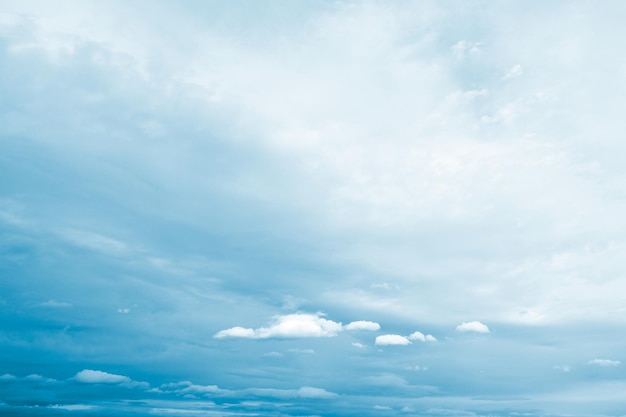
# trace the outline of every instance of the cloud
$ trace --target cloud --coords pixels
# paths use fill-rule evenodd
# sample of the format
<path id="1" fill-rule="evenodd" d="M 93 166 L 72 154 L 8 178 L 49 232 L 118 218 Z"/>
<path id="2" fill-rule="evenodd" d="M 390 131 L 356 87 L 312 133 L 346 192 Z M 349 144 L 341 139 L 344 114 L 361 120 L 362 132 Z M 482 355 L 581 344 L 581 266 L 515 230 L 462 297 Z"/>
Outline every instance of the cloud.
<path id="1" fill-rule="evenodd" d="M 300 398 L 310 398 L 308 399 L 315 398 L 326 399 L 330 398 L 337 397 L 337 394 L 326 390 L 321 388 L 311 387 L 301 387 L 297 392 L 297 396 Z"/>
<path id="2" fill-rule="evenodd" d="M 73 307 L 71 303 L 64 302 L 60 302 L 52 299 L 45 302 L 40 303 L 37 305 L 41 307 L 60 308 L 66 308 Z"/>
<path id="3" fill-rule="evenodd" d="M 622 362 L 618 360 L 602 359 L 593 359 L 588 362 L 588 364 L 592 365 L 596 365 L 604 367 L 612 367 L 619 366 Z"/>
<path id="4" fill-rule="evenodd" d="M 127 252 L 129 248 L 125 243 L 113 238 L 96 233 L 86 231 L 66 229 L 58 231 L 59 236 L 76 245 L 85 248 L 110 255 L 121 255 Z"/>
<path id="5" fill-rule="evenodd" d="M 464 322 L 460 324 L 456 327 L 456 331 L 461 333 L 472 332 L 480 333 L 485 334 L 490 333 L 489 327 L 479 321 L 472 321 L 470 322 Z"/>
<path id="6" fill-rule="evenodd" d="M 85 411 L 90 410 L 95 408 L 97 407 L 93 405 L 79 404 L 56 404 L 54 405 L 49 405 L 48 408 L 65 410 L 68 411 Z"/>
<path id="7" fill-rule="evenodd" d="M 417 331 L 408 336 L 409 341 L 410 340 L 419 340 L 423 342 L 436 342 L 437 340 L 434 336 L 430 335 L 431 334 L 425 335 L 418 331 Z"/>
<path id="8" fill-rule="evenodd" d="M 352 345 L 354 347 L 359 348 L 361 349 L 365 347 L 366 346 L 361 343 L 357 342 L 353 342 Z"/>
<path id="9" fill-rule="evenodd" d="M 406 337 L 400 335 L 394 334 L 387 334 L 385 335 L 377 336 L 375 340 L 375 345 L 381 346 L 394 345 L 408 345 L 412 342 Z"/>
<path id="10" fill-rule="evenodd" d="M 370 321 L 354 321 L 344 326 L 345 331 L 346 330 L 361 330 L 376 331 L 380 329 L 380 325 L 378 323 Z"/>
<path id="11" fill-rule="evenodd" d="M 456 43 L 450 48 L 457 58 L 462 59 L 468 55 L 472 55 L 480 52 L 481 42 L 473 42 L 462 40 Z"/>
<path id="12" fill-rule="evenodd" d="M 225 338 L 229 337 L 238 338 L 255 338 L 256 336 L 255 330 L 249 328 L 245 328 L 237 326 L 232 328 L 220 331 L 213 337 L 218 338 Z"/>
<path id="13" fill-rule="evenodd" d="M 341 323 L 339 323 L 323 318 L 321 313 L 311 314 L 296 313 L 282 316 L 277 316 L 274 323 L 267 327 L 262 327 L 257 329 L 253 329 L 240 327 L 235 327 L 221 331 L 215 334 L 214 338 L 248 338 L 255 339 L 278 338 L 296 338 L 319 337 L 333 337 L 343 330 Z"/>
<path id="14" fill-rule="evenodd" d="M 129 377 L 124 376 L 105 372 L 97 370 L 92 370 L 86 369 L 77 373 L 77 374 L 72 378 L 78 382 L 88 384 L 118 384 L 132 381 Z"/>
<path id="15" fill-rule="evenodd" d="M 557 365 L 553 366 L 553 369 L 559 370 L 566 373 L 571 371 L 571 366 L 566 364 L 561 364 L 563 365 Z"/>
<path id="16" fill-rule="evenodd" d="M 119 385 L 129 388 L 140 388 L 147 389 L 150 385 L 145 382 L 135 381 L 126 376 L 115 374 L 97 370 L 84 369 L 71 378 L 69 379 L 84 384 L 96 384 Z"/>
<path id="17" fill-rule="evenodd" d="M 523 70 L 522 65 L 518 64 L 514 66 L 503 76 L 504 80 L 518 77 L 522 75 L 523 75 Z"/>

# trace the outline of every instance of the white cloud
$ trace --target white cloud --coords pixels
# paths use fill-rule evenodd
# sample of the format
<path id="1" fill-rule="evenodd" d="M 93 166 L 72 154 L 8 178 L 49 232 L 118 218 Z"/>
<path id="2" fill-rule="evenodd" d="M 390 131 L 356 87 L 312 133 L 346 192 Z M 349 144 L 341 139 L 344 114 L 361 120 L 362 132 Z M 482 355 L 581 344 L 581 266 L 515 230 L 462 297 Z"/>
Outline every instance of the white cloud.
<path id="1" fill-rule="evenodd" d="M 518 64 L 514 66 L 503 76 L 503 79 L 509 79 L 518 77 L 522 75 L 523 75 L 523 70 L 522 65 Z"/>
<path id="2" fill-rule="evenodd" d="M 295 338 L 318 337 L 333 337 L 343 330 L 341 323 L 339 323 L 323 318 L 321 313 L 311 314 L 296 313 L 282 316 L 277 316 L 274 323 L 267 327 L 263 327 L 256 329 L 252 329 L 240 327 L 235 327 L 218 332 L 214 337 L 219 338 L 233 337 L 238 338 L 250 338 L 254 339 L 277 338 Z"/>
<path id="3" fill-rule="evenodd" d="M 346 330 L 363 330 L 376 331 L 380 329 L 380 325 L 378 323 L 370 321 L 354 321 L 344 326 L 345 331 Z"/>
<path id="4" fill-rule="evenodd" d="M 403 336 L 395 334 L 387 334 L 385 335 L 377 336 L 375 340 L 375 345 L 379 346 L 394 345 L 408 345 L 412 342 L 407 338 Z"/>
<path id="5" fill-rule="evenodd" d="M 328 399 L 337 397 L 337 394 L 321 388 L 311 387 L 303 387 L 296 389 L 255 388 L 251 388 L 232 392 L 230 393 L 239 396 L 245 396 L 250 395 L 264 397 L 270 397 L 284 399 L 304 398 L 309 399 Z"/>
<path id="6" fill-rule="evenodd" d="M 417 331 L 408 336 L 409 341 L 410 340 L 419 340 L 423 342 L 436 342 L 437 340 L 434 336 L 430 335 L 425 335 L 422 333 L 418 331 Z"/>
<path id="7" fill-rule="evenodd" d="M 16 379 L 16 376 L 15 376 L 11 374 L 6 373 L 0 376 L 0 380 L 11 380 Z"/>
<path id="8" fill-rule="evenodd" d="M 97 370 L 92 370 L 86 369 L 77 373 L 77 374 L 72 378 L 78 382 L 88 384 L 116 384 L 127 383 L 132 382 L 130 378 L 126 376 L 114 374 L 109 373 Z"/>
<path id="9" fill-rule="evenodd" d="M 95 408 L 97 407 L 93 405 L 79 404 L 57 404 L 55 405 L 49 405 L 48 408 L 59 409 L 69 411 L 83 411 L 90 410 Z"/>
<path id="10" fill-rule="evenodd" d="M 365 347 L 366 346 L 361 343 L 357 342 L 354 342 L 353 341 L 352 346 L 357 348 L 361 348 L 361 349 Z"/>
<path id="11" fill-rule="evenodd" d="M 337 394 L 333 393 L 321 388 L 311 387 L 301 387 L 297 392 L 298 398 L 319 398 L 323 399 L 332 398 L 337 396 Z"/>
<path id="12" fill-rule="evenodd" d="M 622 362 L 618 360 L 602 359 L 593 359 L 588 362 L 588 364 L 592 365 L 596 365 L 604 367 L 615 366 L 619 366 Z"/>
<path id="13" fill-rule="evenodd" d="M 462 40 L 452 46 L 451 49 L 457 58 L 462 59 L 469 55 L 475 54 L 480 52 L 480 48 L 481 44 L 480 42 L 473 42 Z"/>
<path id="14" fill-rule="evenodd" d="M 456 327 L 456 331 L 461 333 L 472 332 L 481 333 L 485 334 L 490 333 L 489 327 L 479 321 L 472 321 L 470 322 L 464 322 L 460 324 Z"/>
<path id="15" fill-rule="evenodd" d="M 204 394 L 215 394 L 223 392 L 217 385 L 201 385 L 191 384 L 177 391 L 181 393 Z"/>
<path id="16" fill-rule="evenodd" d="M 245 328 L 237 326 L 232 328 L 220 331 L 213 337 L 218 338 L 224 338 L 228 337 L 243 338 L 255 338 L 256 335 L 254 330 L 249 328 Z"/>
<path id="17" fill-rule="evenodd" d="M 181 395 L 200 395 L 210 397 L 221 396 L 225 395 L 237 397 L 247 397 L 251 396 L 281 398 L 279 399 L 312 398 L 324 399 L 336 397 L 337 394 L 321 388 L 304 386 L 298 389 L 255 388 L 249 388 L 238 390 L 230 390 L 221 388 L 216 385 L 196 385 L 189 381 L 180 381 L 182 382 L 163 384 L 160 387 L 160 392 L 172 392 Z"/>
<path id="18" fill-rule="evenodd" d="M 73 307 L 71 303 L 64 302 L 60 302 L 52 299 L 45 302 L 39 304 L 37 305 L 42 307 L 59 308 L 66 308 Z"/>

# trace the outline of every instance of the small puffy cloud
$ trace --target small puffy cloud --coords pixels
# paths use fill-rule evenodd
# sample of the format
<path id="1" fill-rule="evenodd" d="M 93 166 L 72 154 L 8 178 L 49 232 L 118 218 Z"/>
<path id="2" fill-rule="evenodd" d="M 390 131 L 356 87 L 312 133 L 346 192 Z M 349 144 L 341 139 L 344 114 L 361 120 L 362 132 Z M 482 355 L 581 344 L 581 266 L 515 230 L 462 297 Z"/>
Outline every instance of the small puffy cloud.
<path id="1" fill-rule="evenodd" d="M 75 381 L 86 384 L 113 384 L 130 383 L 131 379 L 125 376 L 113 374 L 97 370 L 92 370 L 86 369 L 77 373 L 73 378 Z"/>
<path id="2" fill-rule="evenodd" d="M 588 364 L 592 365 L 596 365 L 604 367 L 614 366 L 618 366 L 622 363 L 618 360 L 602 359 L 593 359 L 588 362 Z"/>
<path id="3" fill-rule="evenodd" d="M 408 336 L 409 341 L 410 340 L 419 340 L 423 342 L 436 342 L 437 340 L 434 336 L 430 335 L 425 335 L 422 333 L 418 331 L 417 331 Z"/>
<path id="4" fill-rule="evenodd" d="M 352 345 L 354 347 L 359 348 L 363 348 L 366 346 L 361 343 L 357 342 L 353 342 Z"/>
<path id="5" fill-rule="evenodd" d="M 394 345 L 408 345 L 412 342 L 406 337 L 400 335 L 394 334 L 387 334 L 385 335 L 377 336 L 375 340 L 375 345 L 379 346 Z"/>
<path id="6" fill-rule="evenodd" d="M 255 331 L 249 328 L 245 328 L 237 326 L 232 328 L 220 331 L 213 337 L 218 338 L 224 338 L 228 337 L 243 338 L 255 338 Z"/>
<path id="7" fill-rule="evenodd" d="M 11 374 L 6 373 L 0 376 L 0 380 L 13 380 L 17 377 Z"/>
<path id="8" fill-rule="evenodd" d="M 333 337 L 343 330 L 342 324 L 323 318 L 321 313 L 311 314 L 296 313 L 287 315 L 277 316 L 274 323 L 269 326 L 256 329 L 245 328 L 241 327 L 235 327 L 218 332 L 214 337 L 219 338 L 233 337 L 240 338 L 265 339 L 268 338 L 295 338 L 318 337 Z"/>
<path id="9" fill-rule="evenodd" d="M 346 330 L 361 330 L 376 331 L 380 329 L 380 325 L 378 323 L 370 321 L 354 321 L 344 326 L 345 331 Z"/>
<path id="10" fill-rule="evenodd" d="M 456 327 L 456 331 L 461 333 L 472 332 L 481 333 L 485 334 L 490 333 L 489 327 L 479 321 L 472 321 L 470 322 L 464 322 Z"/>

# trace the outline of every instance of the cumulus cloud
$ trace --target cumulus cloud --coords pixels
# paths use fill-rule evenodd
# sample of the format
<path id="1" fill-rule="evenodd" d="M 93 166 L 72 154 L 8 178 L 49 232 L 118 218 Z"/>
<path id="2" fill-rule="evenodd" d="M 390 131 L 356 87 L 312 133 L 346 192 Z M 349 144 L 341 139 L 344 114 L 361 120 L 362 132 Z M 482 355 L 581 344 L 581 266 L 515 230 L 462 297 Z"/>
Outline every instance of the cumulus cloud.
<path id="1" fill-rule="evenodd" d="M 385 335 L 377 336 L 375 340 L 375 345 L 379 346 L 396 345 L 408 345 L 412 342 L 406 337 L 400 335 L 394 334 L 387 334 Z"/>
<path id="2" fill-rule="evenodd" d="M 130 378 L 126 376 L 114 374 L 109 373 L 97 370 L 92 370 L 86 369 L 77 373 L 73 378 L 77 382 L 88 384 L 116 384 L 132 382 Z"/>
<path id="3" fill-rule="evenodd" d="M 434 336 L 430 335 L 431 334 L 425 335 L 418 331 L 417 331 L 408 336 L 409 341 L 410 340 L 418 340 L 424 342 L 436 342 L 437 340 Z"/>
<path id="4" fill-rule="evenodd" d="M 321 313 L 311 314 L 296 313 L 287 315 L 277 316 L 272 324 L 266 327 L 254 329 L 239 327 L 235 327 L 221 331 L 215 334 L 214 338 L 225 338 L 229 337 L 240 338 L 263 339 L 270 338 L 295 338 L 318 337 L 332 337 L 337 335 L 343 329 L 342 324 L 323 318 Z"/>
<path id="5" fill-rule="evenodd" d="M 237 326 L 232 328 L 223 330 L 218 332 L 214 337 L 217 338 L 235 337 L 242 338 L 255 338 L 255 331 L 249 328 L 245 328 Z"/>
<path id="6" fill-rule="evenodd" d="M 354 321 L 344 326 L 345 331 L 346 330 L 363 330 L 376 331 L 380 329 L 380 325 L 378 323 L 370 321 Z"/>
<path id="7" fill-rule="evenodd" d="M 489 327 L 479 321 L 472 321 L 470 322 L 463 322 L 456 327 L 456 331 L 461 333 L 472 332 L 481 333 L 485 334 L 490 333 Z"/>
<path id="8" fill-rule="evenodd" d="M 619 366 L 622 362 L 618 360 L 602 359 L 593 359 L 588 362 L 588 364 L 592 365 L 596 365 L 604 367 L 610 367 Z"/>
<path id="9" fill-rule="evenodd" d="M 352 345 L 353 347 L 360 348 L 360 349 L 365 347 L 366 346 L 361 343 L 357 342 L 353 342 Z"/>
<path id="10" fill-rule="evenodd" d="M 112 374 L 107 372 L 96 370 L 85 369 L 79 372 L 73 377 L 69 379 L 84 384 L 97 384 L 120 385 L 129 388 L 138 388 L 145 389 L 149 388 L 149 384 L 145 382 L 135 381 L 126 376 L 116 374 Z"/>

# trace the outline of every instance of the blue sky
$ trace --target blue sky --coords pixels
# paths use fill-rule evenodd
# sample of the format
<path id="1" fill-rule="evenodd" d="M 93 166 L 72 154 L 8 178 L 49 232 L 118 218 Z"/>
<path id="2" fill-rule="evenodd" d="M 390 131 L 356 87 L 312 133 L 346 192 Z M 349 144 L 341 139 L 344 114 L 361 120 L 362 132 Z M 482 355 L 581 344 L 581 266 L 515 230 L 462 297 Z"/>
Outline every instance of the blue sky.
<path id="1" fill-rule="evenodd" d="M 626 416 L 626 332 L 626 174 L 625 155 L 626 61 L 622 53 L 624 2 L 431 2 L 267 1 L 223 2 L 93 1 L 0 1 L 0 415 L 361 416 Z"/>

